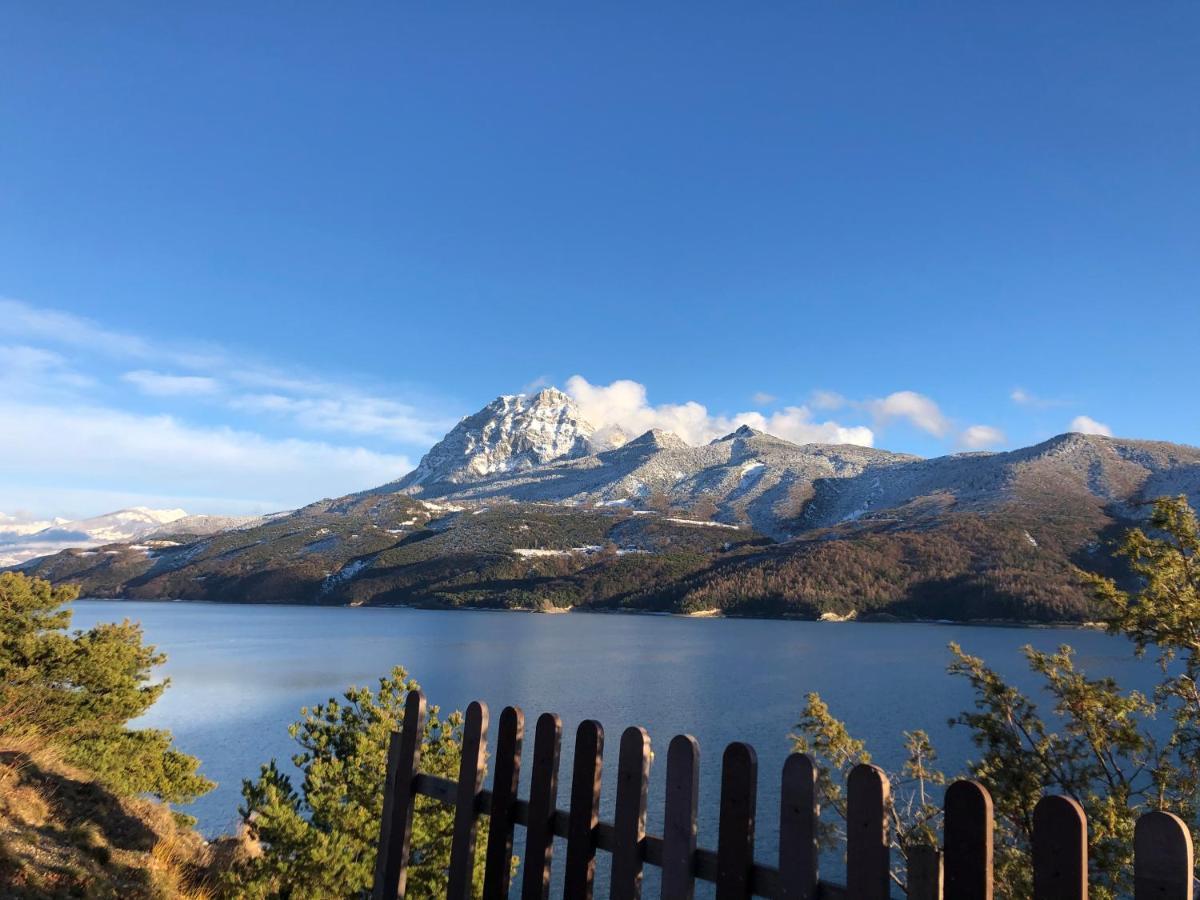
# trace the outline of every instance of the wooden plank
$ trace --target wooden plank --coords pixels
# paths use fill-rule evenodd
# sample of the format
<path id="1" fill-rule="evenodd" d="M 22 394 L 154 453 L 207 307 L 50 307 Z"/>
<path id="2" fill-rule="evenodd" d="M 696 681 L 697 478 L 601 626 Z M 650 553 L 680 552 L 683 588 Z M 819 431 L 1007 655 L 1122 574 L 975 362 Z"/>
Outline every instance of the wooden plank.
<path id="1" fill-rule="evenodd" d="M 959 780 L 950 785 L 945 794 L 944 807 L 944 892 L 946 900 L 993 900 L 993 808 L 990 793 L 976 781 Z"/>
<path id="2" fill-rule="evenodd" d="M 467 706 L 463 731 L 462 747 L 448 877 L 447 900 L 468 900 L 472 897 L 476 839 L 478 816 L 475 808 L 477 795 L 483 788 L 486 764 L 486 737 L 489 717 L 487 706 L 477 700 Z"/>
<path id="3" fill-rule="evenodd" d="M 757 756 L 752 746 L 742 742 L 728 744 L 723 756 L 718 838 L 718 867 L 716 891 L 716 900 L 743 900 L 750 897 L 750 882 L 754 853 L 757 780 Z"/>
<path id="4" fill-rule="evenodd" d="M 671 740 L 668 750 L 665 795 L 664 831 L 662 842 L 662 858 L 660 864 L 662 870 L 661 893 L 662 900 L 692 900 L 694 893 L 693 858 L 697 842 L 697 818 L 699 782 L 699 743 L 691 735 L 679 735 Z"/>
<path id="5" fill-rule="evenodd" d="M 522 900 L 543 900 L 548 896 L 553 850 L 553 820 L 556 809 L 562 725 L 559 717 L 552 713 L 542 713 L 536 724 L 532 765 L 528 823 L 526 829 L 526 847 L 524 860 Z"/>
<path id="6" fill-rule="evenodd" d="M 1062 796 L 1047 796 L 1038 802 L 1034 811 L 1032 845 L 1034 900 L 1086 900 L 1088 894 L 1087 833 L 1086 817 L 1080 804 L 1070 798 Z"/>
<path id="7" fill-rule="evenodd" d="M 595 847 L 592 841 L 592 833 L 598 822 L 601 787 L 604 732 L 600 722 L 585 719 L 579 726 L 576 734 L 569 815 L 566 838 L 567 846 L 564 879 L 564 898 L 592 899 L 595 864 Z"/>
<path id="8" fill-rule="evenodd" d="M 816 794 L 817 769 L 811 758 L 804 754 L 794 753 L 786 760 L 783 769 L 781 790 L 779 844 L 779 900 L 816 900 L 818 880 L 817 826 L 819 810 Z"/>
<path id="9" fill-rule="evenodd" d="M 372 900 L 391 900 L 404 895 L 408 860 L 411 847 L 413 804 L 413 782 L 419 766 L 427 709 L 426 699 L 421 691 L 410 691 L 406 698 L 404 719 L 401 731 L 390 736 L 380 839 L 377 853 Z"/>
<path id="10" fill-rule="evenodd" d="M 890 789 L 888 779 L 881 769 L 867 764 L 859 764 L 852 769 L 848 780 L 847 846 L 847 892 L 851 900 L 889 900 L 890 851 L 886 813 Z"/>
<path id="11" fill-rule="evenodd" d="M 922 845 L 908 847 L 907 856 L 906 896 L 911 900 L 943 900 L 943 861 L 942 854 L 936 846 Z"/>
<path id="12" fill-rule="evenodd" d="M 514 824 L 512 814 L 512 804 L 517 799 L 525 716 L 519 708 L 510 706 L 503 710 L 500 717 L 494 766 L 493 787 L 489 809 L 490 815 L 483 887 L 483 900 L 506 900 L 510 891 Z"/>
<path id="13" fill-rule="evenodd" d="M 643 728 L 631 725 L 622 735 L 619 753 L 614 824 L 616 845 L 612 851 L 610 900 L 637 900 L 640 896 L 642 877 L 642 841 L 644 837 L 651 749 L 649 736 Z"/>
<path id="14" fill-rule="evenodd" d="M 1134 900 L 1193 900 L 1193 846 L 1189 829 L 1182 819 L 1175 815 L 1164 811 L 1152 811 L 1141 816 L 1135 825 Z"/>

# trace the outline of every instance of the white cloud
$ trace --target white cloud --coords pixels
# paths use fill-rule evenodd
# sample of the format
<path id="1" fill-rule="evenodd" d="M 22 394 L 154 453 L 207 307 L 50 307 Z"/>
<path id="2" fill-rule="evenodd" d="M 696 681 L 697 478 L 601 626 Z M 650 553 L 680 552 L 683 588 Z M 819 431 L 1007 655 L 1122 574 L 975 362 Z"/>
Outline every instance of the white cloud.
<path id="1" fill-rule="evenodd" d="M 837 392 L 825 390 L 815 390 L 810 393 L 809 404 L 812 408 L 823 410 L 834 410 L 839 409 L 847 405 L 847 401 L 845 397 Z"/>
<path id="2" fill-rule="evenodd" d="M 454 425 L 456 420 L 419 411 L 406 404 L 382 398 L 349 394 L 339 397 L 311 396 L 289 396 L 277 393 L 245 394 L 231 399 L 229 406 L 240 411 L 286 417 L 308 430 L 364 436 L 374 436 L 406 444 L 431 444 L 439 439 Z"/>
<path id="3" fill-rule="evenodd" d="M 576 374 L 566 381 L 566 392 L 576 400 L 584 417 L 600 431 L 619 428 L 632 438 L 654 428 L 671 431 L 690 444 L 701 445 L 745 425 L 795 442 L 848 443 L 871 446 L 874 438 L 872 430 L 863 426 L 847 427 L 831 421 L 815 422 L 808 407 L 788 407 L 768 415 L 755 411 L 741 412 L 730 416 L 710 414 L 705 406 L 694 401 L 653 406 L 648 401 L 645 386 L 632 380 L 617 380 L 608 385 L 594 385 Z"/>
<path id="4" fill-rule="evenodd" d="M 1018 386 L 1010 394 L 1010 399 L 1018 405 L 1038 409 L 1044 409 L 1066 405 L 1066 401 L 1059 399 L 1047 398 L 1039 396 Z"/>
<path id="5" fill-rule="evenodd" d="M 765 406 L 773 404 L 778 399 L 775 395 L 765 392 L 760 391 L 754 393 L 751 398 L 753 403 L 760 406 Z"/>
<path id="6" fill-rule="evenodd" d="M 951 423 L 942 413 L 936 402 L 924 395 L 911 391 L 899 391 L 880 399 L 869 400 L 861 405 L 874 416 L 879 425 L 884 426 L 896 420 L 906 420 L 916 427 L 936 437 L 943 437 L 950 431 Z"/>
<path id="7" fill-rule="evenodd" d="M 27 396 L 65 390 L 73 391 L 90 387 L 94 384 L 94 379 L 75 371 L 62 355 L 42 348 L 23 345 L 0 345 L 0 392 L 8 396 Z"/>
<path id="8" fill-rule="evenodd" d="M 68 313 L 42 308 L 17 300 L 0 298 L 0 321 L 8 333 L 115 356 L 141 358 L 153 355 L 152 346 L 139 337 L 107 329 L 85 318 Z"/>
<path id="9" fill-rule="evenodd" d="M 458 418 L 441 410 L 441 403 L 410 387 L 381 386 L 372 393 L 340 380 L 281 370 L 262 361 L 247 360 L 238 352 L 210 346 L 173 346 L 108 329 L 86 318 L 9 299 L 0 299 L 0 326 L 3 330 L 69 349 L 74 360 L 92 357 L 159 364 L 164 371 L 142 367 L 123 373 L 122 380 L 147 396 L 178 399 L 219 397 L 231 411 L 271 415 L 309 431 L 335 435 L 370 436 L 416 448 L 436 441 Z M 94 380 L 72 372 L 61 355 L 44 348 L 25 347 L 26 357 L 18 374 L 13 368 L 0 354 L 0 385 L 9 396 L 29 397 L 46 393 L 48 388 L 81 388 Z M 409 401 L 394 399 L 397 395 L 420 398 Z"/>
<path id="10" fill-rule="evenodd" d="M 251 503 L 261 508 L 284 508 L 381 484 L 404 475 L 411 467 L 408 457 L 353 447 L 293 439 L 271 439 L 256 433 L 223 427 L 204 428 L 187 425 L 170 416 L 144 416 L 104 407 L 63 407 L 0 401 L 0 420 L 4 421 L 6 438 L 0 445 L 0 496 L 41 510 L 46 509 L 45 498 L 54 492 L 93 489 L 133 496 L 171 496 L 177 505 L 189 506 L 187 497 L 236 498 L 242 508 Z M 30 502 L 31 489 L 44 499 Z"/>
<path id="11" fill-rule="evenodd" d="M 214 378 L 205 376 L 165 374 L 148 370 L 136 370 L 124 373 L 121 379 L 133 385 L 143 393 L 153 396 L 203 396 L 215 394 L 220 390 L 220 383 Z"/>
<path id="12" fill-rule="evenodd" d="M 971 449 L 982 449 L 997 446 L 1006 443 L 1007 439 L 1003 431 L 993 426 L 978 424 L 970 426 L 963 431 L 959 437 L 959 446 Z"/>
<path id="13" fill-rule="evenodd" d="M 1099 435 L 1112 437 L 1113 433 L 1109 425 L 1098 421 L 1086 415 L 1080 415 L 1071 420 L 1068 431 L 1080 433 Z"/>

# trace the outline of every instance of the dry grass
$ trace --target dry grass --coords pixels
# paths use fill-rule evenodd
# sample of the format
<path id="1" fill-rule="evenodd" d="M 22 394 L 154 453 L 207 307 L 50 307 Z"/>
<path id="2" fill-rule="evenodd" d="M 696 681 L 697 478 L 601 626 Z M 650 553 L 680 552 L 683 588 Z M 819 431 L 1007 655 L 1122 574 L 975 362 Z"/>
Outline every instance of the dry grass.
<path id="1" fill-rule="evenodd" d="M 103 900 L 213 900 L 212 850 L 196 832 L 180 826 L 167 806 L 147 800 L 118 797 L 85 773 L 63 762 L 60 754 L 33 735 L 0 738 L 0 895 L 9 898 L 46 898 L 70 896 Z"/>

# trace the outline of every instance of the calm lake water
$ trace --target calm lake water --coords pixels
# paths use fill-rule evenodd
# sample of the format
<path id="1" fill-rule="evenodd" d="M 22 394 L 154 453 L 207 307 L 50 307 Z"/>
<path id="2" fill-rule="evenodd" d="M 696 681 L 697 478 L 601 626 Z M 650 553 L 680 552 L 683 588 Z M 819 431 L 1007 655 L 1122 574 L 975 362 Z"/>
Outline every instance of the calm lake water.
<path id="1" fill-rule="evenodd" d="M 968 686 L 944 674 L 953 640 L 1026 688 L 1036 687 L 1017 650 L 1026 643 L 1048 650 L 1068 642 L 1078 650 L 1078 663 L 1090 673 L 1116 675 L 1127 688 L 1147 688 L 1155 678 L 1152 664 L 1134 660 L 1129 642 L 1093 631 L 916 624 L 825 623 L 590 614 L 544 615 L 493 612 L 93 601 L 75 603 L 76 627 L 128 617 L 142 623 L 149 641 L 167 653 L 172 685 L 143 723 L 172 730 L 181 749 L 203 759 L 202 771 L 220 787 L 188 808 L 209 835 L 234 828 L 242 778 L 253 777 L 267 759 L 286 761 L 295 749 L 285 730 L 301 706 L 323 701 L 351 684 L 371 685 L 394 665 L 403 664 L 442 709 L 461 709 L 474 698 L 488 702 L 495 723 L 503 706 L 516 703 L 526 712 L 528 734 L 521 796 L 528 796 L 528 764 L 534 720 L 542 711 L 557 711 L 565 723 L 559 806 L 566 806 L 574 730 L 583 718 L 597 718 L 606 728 L 605 817 L 611 817 L 616 749 L 621 730 L 632 723 L 647 727 L 660 760 L 652 770 L 648 829 L 661 834 L 662 774 L 667 743 L 678 732 L 695 734 L 702 748 L 700 844 L 715 848 L 721 751 L 730 740 L 748 741 L 759 757 L 759 859 L 772 862 L 778 777 L 806 692 L 817 691 L 886 768 L 902 760 L 902 731 L 923 728 L 932 735 L 947 774 L 959 773 L 974 749 L 964 729 L 947 727 L 947 719 L 972 704 Z"/>

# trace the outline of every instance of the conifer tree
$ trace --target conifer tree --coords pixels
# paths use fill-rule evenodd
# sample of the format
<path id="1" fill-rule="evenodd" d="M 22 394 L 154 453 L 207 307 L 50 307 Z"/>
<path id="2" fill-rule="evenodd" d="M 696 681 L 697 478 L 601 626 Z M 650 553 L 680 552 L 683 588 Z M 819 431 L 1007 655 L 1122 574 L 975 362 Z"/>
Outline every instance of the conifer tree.
<path id="1" fill-rule="evenodd" d="M 150 681 L 153 669 L 164 662 L 166 657 L 144 642 L 140 626 L 129 621 L 99 624 L 86 631 L 69 631 L 71 616 L 70 604 L 79 594 L 74 586 L 52 586 L 49 582 L 17 572 L 0 572 L 0 736 L 33 733 L 60 748 L 67 761 L 96 775 L 117 792 L 128 795 L 151 794 L 170 802 L 185 803 L 211 790 L 214 785 L 196 772 L 200 761 L 173 748 L 171 734 L 165 730 L 129 728 L 127 724 L 150 708 L 168 686 L 168 680 Z"/>

